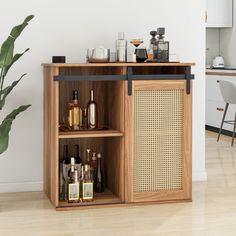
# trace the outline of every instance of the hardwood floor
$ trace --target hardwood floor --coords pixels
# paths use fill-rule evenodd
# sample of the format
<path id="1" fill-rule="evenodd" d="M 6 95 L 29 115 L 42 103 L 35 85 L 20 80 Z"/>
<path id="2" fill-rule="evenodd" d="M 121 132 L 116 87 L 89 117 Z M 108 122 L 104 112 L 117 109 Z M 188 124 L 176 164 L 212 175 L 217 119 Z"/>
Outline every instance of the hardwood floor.
<path id="1" fill-rule="evenodd" d="M 125 207 L 118 208 L 92 209 L 78 211 L 56 212 L 51 206 L 44 194 L 40 192 L 0 194 L 0 236 L 22 235 L 27 236 L 37 236 L 41 235 L 46 236 L 72 236 L 108 235 L 117 236 L 141 236 L 145 235 L 150 236 L 155 235 L 176 236 L 221 236 L 236 235 L 236 144 L 232 149 L 230 145 L 231 138 L 223 136 L 219 143 L 216 143 L 216 134 L 208 132 L 206 134 L 206 162 L 208 177 L 208 182 L 193 183 L 193 202 L 189 203 L 167 204 Z"/>

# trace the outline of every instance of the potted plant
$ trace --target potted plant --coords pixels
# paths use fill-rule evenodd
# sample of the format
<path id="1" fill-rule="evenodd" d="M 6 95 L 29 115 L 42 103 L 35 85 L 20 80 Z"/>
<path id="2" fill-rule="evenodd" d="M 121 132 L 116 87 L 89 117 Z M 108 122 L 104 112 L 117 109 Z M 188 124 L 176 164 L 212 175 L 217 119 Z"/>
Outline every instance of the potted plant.
<path id="1" fill-rule="evenodd" d="M 16 40 L 20 35 L 26 26 L 27 26 L 29 21 L 35 16 L 30 15 L 25 18 L 22 24 L 16 26 L 12 28 L 10 34 L 7 38 L 3 43 L 0 50 L 0 112 L 2 112 L 7 97 L 11 92 L 14 88 L 21 80 L 26 74 L 23 74 L 19 79 L 15 81 L 9 86 L 5 86 L 5 81 L 7 74 L 9 70 L 16 61 L 30 49 L 28 48 L 23 52 L 14 54 L 14 45 Z M 21 105 L 5 117 L 0 125 L 0 155 L 7 150 L 9 141 L 9 133 L 11 129 L 12 124 L 14 120 L 18 114 L 24 111 L 32 105 Z"/>

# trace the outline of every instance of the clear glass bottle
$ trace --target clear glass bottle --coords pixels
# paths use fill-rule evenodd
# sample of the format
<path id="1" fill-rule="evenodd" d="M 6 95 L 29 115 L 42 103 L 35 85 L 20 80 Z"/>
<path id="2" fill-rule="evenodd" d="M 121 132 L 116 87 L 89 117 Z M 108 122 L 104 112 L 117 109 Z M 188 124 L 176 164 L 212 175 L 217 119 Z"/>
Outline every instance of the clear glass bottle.
<path id="1" fill-rule="evenodd" d="M 73 99 L 72 103 L 69 103 L 69 124 L 70 128 L 74 130 L 78 130 L 80 126 L 80 108 L 78 98 L 78 90 L 74 90 L 73 93 Z"/>
<path id="2" fill-rule="evenodd" d="M 94 100 L 94 93 L 92 89 L 90 92 L 90 101 L 88 102 L 87 109 L 88 123 L 88 127 L 89 129 L 93 129 L 97 128 L 98 124 L 98 116 L 97 105 L 95 101 Z"/>
<path id="3" fill-rule="evenodd" d="M 93 180 L 91 179 L 90 170 L 90 166 L 86 164 L 85 166 L 84 164 L 84 177 L 82 183 L 83 187 L 82 188 L 82 201 L 93 201 Z"/>
<path id="4" fill-rule="evenodd" d="M 100 192 L 104 192 L 105 188 L 104 175 L 102 169 L 101 153 L 98 153 L 97 156 L 97 167 L 94 179 L 94 188 L 95 192 L 102 193 Z"/>
<path id="5" fill-rule="evenodd" d="M 78 173 L 76 169 L 75 168 L 75 159 L 73 158 L 71 158 L 71 163 L 70 174 L 68 182 L 68 202 L 70 203 L 74 203 L 79 201 L 80 193 L 80 187 L 78 177 Z"/>
<path id="6" fill-rule="evenodd" d="M 90 149 L 86 149 L 86 159 L 85 164 L 90 165 L 90 156 L 91 150 Z"/>
<path id="7" fill-rule="evenodd" d="M 63 176 L 65 183 L 65 191 L 64 200 L 66 200 L 68 195 L 68 187 L 67 189 L 68 185 L 69 176 L 70 164 L 71 162 L 69 157 L 68 156 L 68 145 L 64 145 L 63 148 L 63 155 L 62 166 Z"/>
<path id="8" fill-rule="evenodd" d="M 80 178 L 82 173 L 82 160 L 79 155 L 79 145 L 74 145 L 74 150 L 75 166 L 76 170 L 77 168 L 78 173 L 78 177 Z"/>
<path id="9" fill-rule="evenodd" d="M 153 59 L 154 57 L 154 61 L 159 62 L 169 62 L 169 43 L 168 41 L 164 41 L 165 28 L 159 28 L 157 29 L 158 39 L 156 43 L 155 42 L 153 53 L 154 51 Z"/>
<path id="10" fill-rule="evenodd" d="M 127 40 L 125 40 L 125 36 L 124 32 L 119 32 L 118 35 L 118 39 L 116 41 L 116 48 L 117 62 L 126 62 L 127 60 Z"/>
<path id="11" fill-rule="evenodd" d="M 66 199 L 65 190 L 66 190 L 65 183 L 66 185 L 65 180 L 63 174 L 63 159 L 61 159 L 59 165 L 59 199 L 60 201 L 64 201 Z"/>

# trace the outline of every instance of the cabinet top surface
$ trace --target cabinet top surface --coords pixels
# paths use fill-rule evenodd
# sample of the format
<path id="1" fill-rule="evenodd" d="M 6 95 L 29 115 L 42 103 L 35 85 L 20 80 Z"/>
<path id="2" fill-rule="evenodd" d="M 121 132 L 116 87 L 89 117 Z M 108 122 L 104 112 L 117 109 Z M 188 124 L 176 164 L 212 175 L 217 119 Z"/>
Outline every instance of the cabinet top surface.
<path id="1" fill-rule="evenodd" d="M 223 70 L 215 69 L 216 70 L 212 69 L 207 69 L 206 71 L 206 75 L 210 75 L 221 76 L 236 76 L 236 70 L 227 70 L 221 69 Z"/>
<path id="2" fill-rule="evenodd" d="M 56 67 L 60 68 L 67 67 L 155 67 L 172 66 L 178 66 L 183 67 L 187 66 L 187 67 L 196 65 L 195 64 L 195 63 L 190 62 L 188 63 L 156 63 L 150 62 L 152 63 L 43 63 L 42 66 L 45 67 Z"/>

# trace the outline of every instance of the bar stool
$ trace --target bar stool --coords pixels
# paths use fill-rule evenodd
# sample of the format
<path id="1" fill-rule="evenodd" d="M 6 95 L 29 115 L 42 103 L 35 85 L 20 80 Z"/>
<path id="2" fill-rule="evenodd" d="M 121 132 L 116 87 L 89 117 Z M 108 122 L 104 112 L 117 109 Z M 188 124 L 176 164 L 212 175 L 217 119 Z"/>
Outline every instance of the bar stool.
<path id="1" fill-rule="evenodd" d="M 233 146 L 234 142 L 235 133 L 236 125 L 236 111 L 235 114 L 235 119 L 233 120 L 225 121 L 225 117 L 229 106 L 229 104 L 236 104 L 236 87 L 233 83 L 226 81 L 219 81 L 219 85 L 220 89 L 223 99 L 225 102 L 226 103 L 224 112 L 220 128 L 217 140 L 217 142 L 219 141 L 222 130 L 223 124 L 226 123 L 231 124 L 234 126 L 233 129 L 232 139 L 231 146 Z"/>

